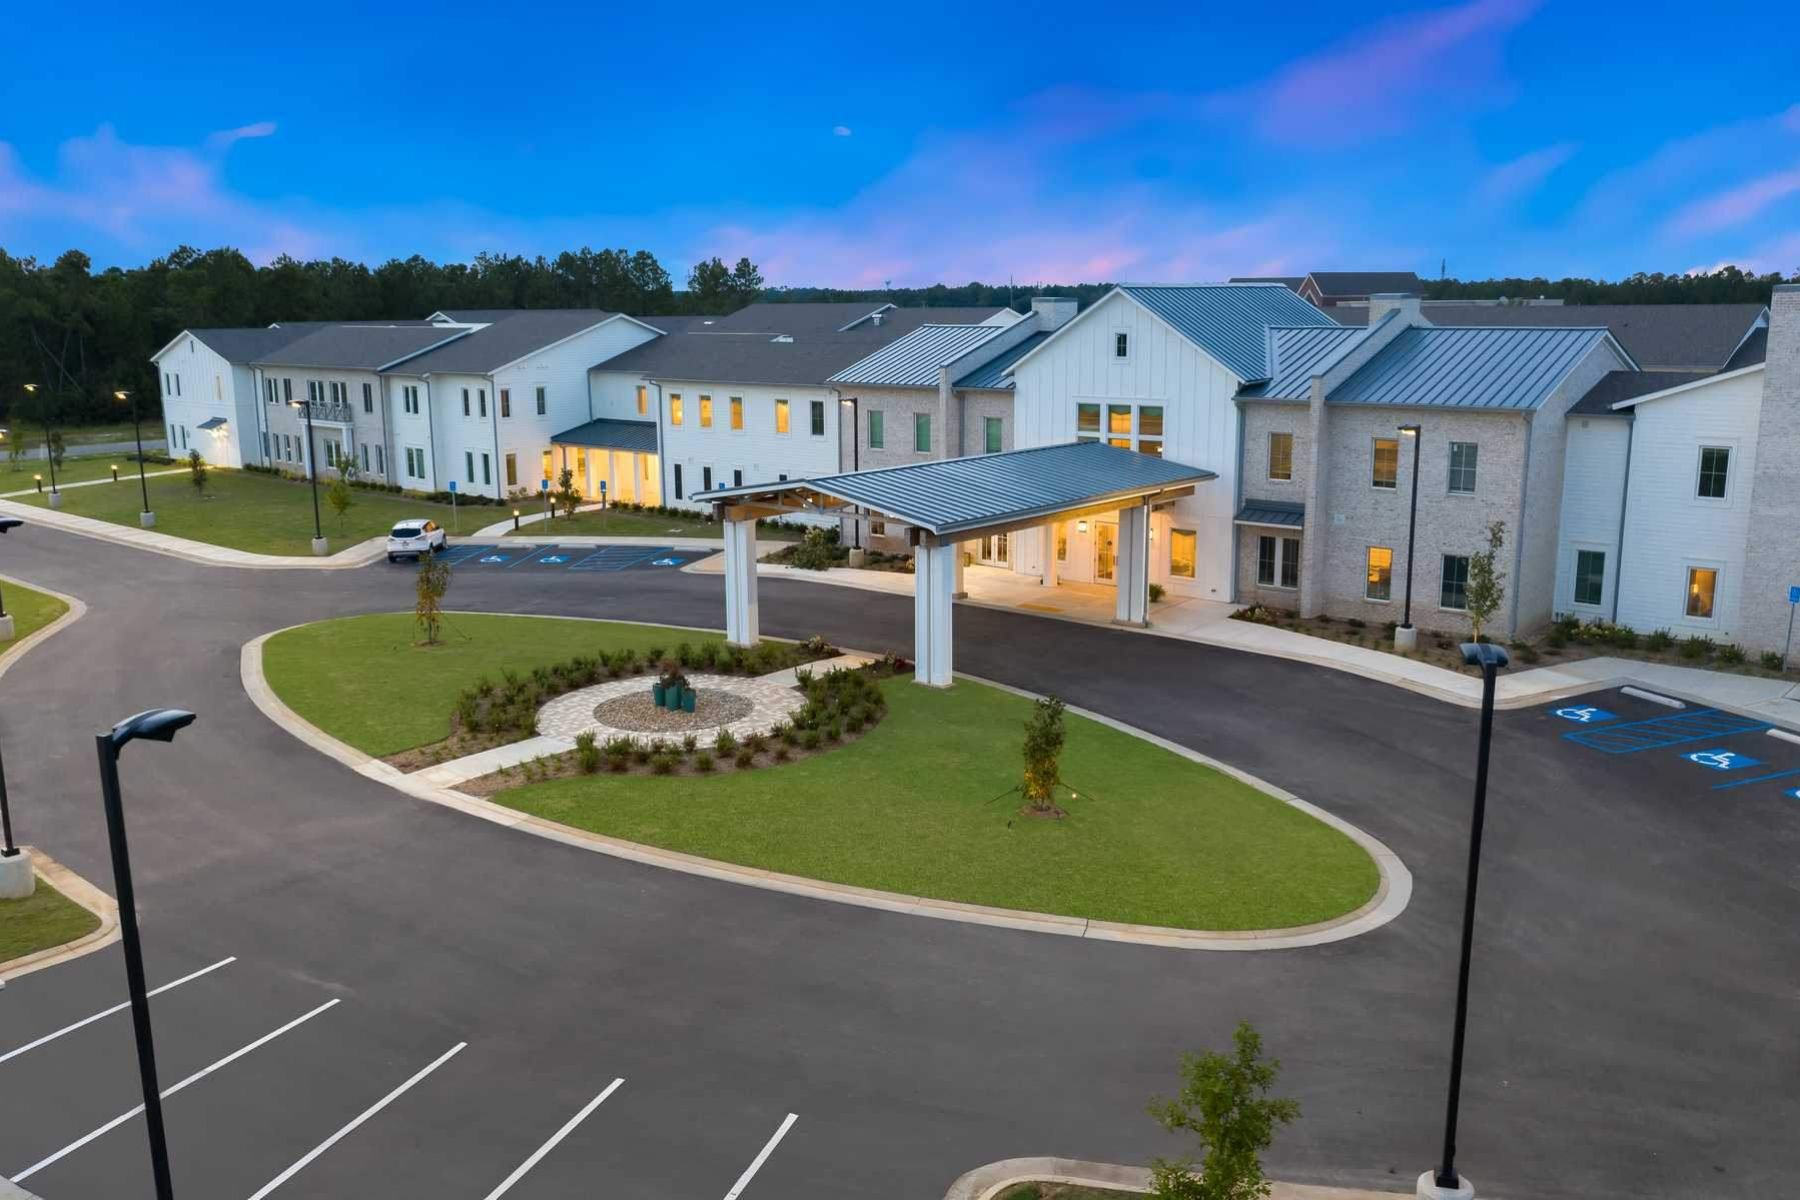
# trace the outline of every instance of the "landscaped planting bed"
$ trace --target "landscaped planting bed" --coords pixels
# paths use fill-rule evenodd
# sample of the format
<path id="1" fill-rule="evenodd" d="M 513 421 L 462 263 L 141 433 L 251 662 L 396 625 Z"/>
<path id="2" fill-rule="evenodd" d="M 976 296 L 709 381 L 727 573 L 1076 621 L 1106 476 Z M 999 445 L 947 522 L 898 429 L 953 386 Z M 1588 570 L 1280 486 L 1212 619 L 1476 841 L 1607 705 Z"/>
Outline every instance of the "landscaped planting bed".
<path id="1" fill-rule="evenodd" d="M 4 602 L 7 613 L 14 618 L 14 637 L 10 640 L 0 640 L 0 653 L 21 640 L 57 619 L 69 610 L 67 603 L 55 597 L 19 584 L 0 583 L 0 597 Z"/>
<path id="2" fill-rule="evenodd" d="M 0 963 L 77 940 L 98 928 L 99 919 L 85 908 L 69 899 L 40 879 L 32 895 L 22 899 L 0 900 Z"/>

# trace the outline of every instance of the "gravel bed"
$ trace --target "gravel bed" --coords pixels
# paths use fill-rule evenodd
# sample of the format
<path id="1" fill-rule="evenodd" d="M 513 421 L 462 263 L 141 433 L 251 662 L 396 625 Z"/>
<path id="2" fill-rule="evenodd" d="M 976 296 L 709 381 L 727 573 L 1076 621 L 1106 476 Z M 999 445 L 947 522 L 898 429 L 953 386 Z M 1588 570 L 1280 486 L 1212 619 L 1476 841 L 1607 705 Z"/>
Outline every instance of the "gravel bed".
<path id="1" fill-rule="evenodd" d="M 717 689 L 698 690 L 695 713 L 672 711 L 656 706 L 653 696 L 646 691 L 613 698 L 602 702 L 593 709 L 593 717 L 603 725 L 616 729 L 646 733 L 684 733 L 712 729 L 750 716 L 755 706 L 751 698 Z"/>

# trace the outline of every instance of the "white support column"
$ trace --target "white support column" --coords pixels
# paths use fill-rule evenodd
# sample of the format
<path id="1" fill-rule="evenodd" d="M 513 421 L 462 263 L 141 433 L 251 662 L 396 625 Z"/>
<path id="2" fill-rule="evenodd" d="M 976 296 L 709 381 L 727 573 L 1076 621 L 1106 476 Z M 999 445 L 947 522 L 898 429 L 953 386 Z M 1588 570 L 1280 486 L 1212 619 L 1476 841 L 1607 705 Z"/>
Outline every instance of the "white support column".
<path id="1" fill-rule="evenodd" d="M 725 559 L 726 631 L 728 644 L 744 647 L 754 646 L 759 637 L 756 550 L 756 520 L 725 520 L 723 528 Z"/>
<path id="2" fill-rule="evenodd" d="M 915 683 L 947 688 L 952 682 L 952 593 L 957 573 L 955 567 L 959 550 L 955 543 L 936 545 L 920 545 L 915 551 Z"/>
<path id="3" fill-rule="evenodd" d="M 955 543 L 952 547 L 954 554 L 954 579 L 952 595 L 953 599 L 964 599 L 968 596 L 965 579 L 965 563 L 966 555 L 964 543 Z"/>
<path id="4" fill-rule="evenodd" d="M 1116 570 L 1117 596 L 1115 623 L 1143 626 L 1148 624 L 1149 527 L 1150 515 L 1148 505 L 1140 505 L 1130 508 L 1122 508 L 1119 512 L 1118 556 Z"/>
<path id="5" fill-rule="evenodd" d="M 1053 521 L 1044 526 L 1041 534 L 1043 541 L 1042 553 L 1044 566 L 1041 580 L 1042 586 L 1053 587 L 1057 585 L 1058 562 L 1056 557 L 1057 539 L 1057 522 Z"/>

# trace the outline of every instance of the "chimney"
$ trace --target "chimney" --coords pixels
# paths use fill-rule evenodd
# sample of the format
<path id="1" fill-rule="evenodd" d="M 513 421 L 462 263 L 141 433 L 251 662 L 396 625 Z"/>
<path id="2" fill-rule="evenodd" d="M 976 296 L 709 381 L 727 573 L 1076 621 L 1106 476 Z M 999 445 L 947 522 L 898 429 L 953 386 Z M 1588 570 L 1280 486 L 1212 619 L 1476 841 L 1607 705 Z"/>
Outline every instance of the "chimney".
<path id="1" fill-rule="evenodd" d="M 1031 302 L 1031 310 L 1037 321 L 1037 329 L 1042 332 L 1051 332 L 1059 328 L 1074 318 L 1078 309 L 1078 302 L 1075 298 L 1063 297 L 1032 297 Z"/>
<path id="2" fill-rule="evenodd" d="M 1372 327 L 1390 311 L 1397 310 L 1401 313 L 1400 321 L 1405 325 L 1423 324 L 1420 296 L 1410 293 L 1378 293 L 1370 296 L 1368 325 Z"/>

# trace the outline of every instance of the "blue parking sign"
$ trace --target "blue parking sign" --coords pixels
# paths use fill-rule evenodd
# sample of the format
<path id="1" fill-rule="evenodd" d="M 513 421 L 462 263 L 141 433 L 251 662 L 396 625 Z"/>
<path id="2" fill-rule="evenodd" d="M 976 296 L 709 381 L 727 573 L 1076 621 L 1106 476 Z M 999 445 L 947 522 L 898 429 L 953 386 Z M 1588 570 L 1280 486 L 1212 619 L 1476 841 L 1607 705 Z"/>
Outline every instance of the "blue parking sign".
<path id="1" fill-rule="evenodd" d="M 1554 715 L 1562 719 L 1583 724 L 1606 722 L 1615 719 L 1614 713 L 1591 706 L 1571 706 L 1554 710 Z"/>
<path id="2" fill-rule="evenodd" d="M 1707 768 L 1719 771 L 1731 771 L 1761 765 L 1760 761 L 1737 752 L 1722 747 L 1686 753 L 1682 757 L 1689 761 Z"/>

